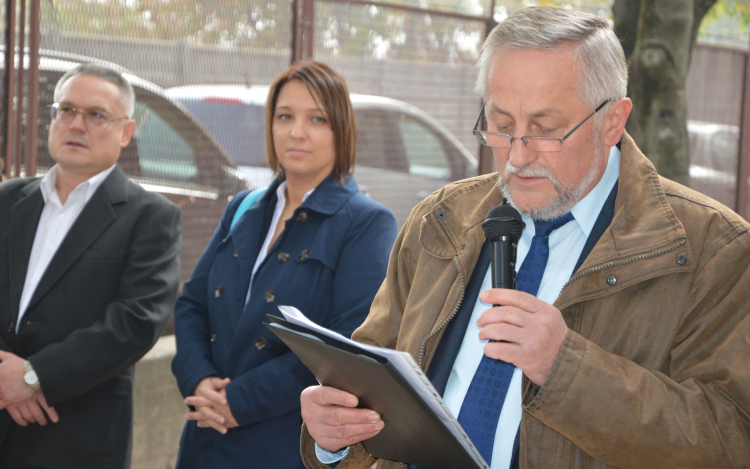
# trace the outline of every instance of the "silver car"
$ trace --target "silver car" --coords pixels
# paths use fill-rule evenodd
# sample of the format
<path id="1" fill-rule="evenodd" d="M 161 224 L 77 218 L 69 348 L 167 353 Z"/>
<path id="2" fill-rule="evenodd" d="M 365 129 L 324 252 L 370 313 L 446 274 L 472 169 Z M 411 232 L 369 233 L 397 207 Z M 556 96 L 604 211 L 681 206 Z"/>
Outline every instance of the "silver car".
<path id="1" fill-rule="evenodd" d="M 355 170 L 354 174 L 362 192 L 391 209 L 402 226 L 413 207 L 426 196 L 452 181 L 478 175 L 478 160 L 440 123 L 422 110 L 405 102 L 378 96 L 350 94 L 355 113 L 358 145 Z M 268 86 L 194 85 L 167 89 L 166 94 L 184 105 L 204 127 L 208 129 L 245 176 L 251 186 L 263 186 L 270 182 L 272 175 L 266 164 L 264 140 L 264 108 L 268 91 Z"/>

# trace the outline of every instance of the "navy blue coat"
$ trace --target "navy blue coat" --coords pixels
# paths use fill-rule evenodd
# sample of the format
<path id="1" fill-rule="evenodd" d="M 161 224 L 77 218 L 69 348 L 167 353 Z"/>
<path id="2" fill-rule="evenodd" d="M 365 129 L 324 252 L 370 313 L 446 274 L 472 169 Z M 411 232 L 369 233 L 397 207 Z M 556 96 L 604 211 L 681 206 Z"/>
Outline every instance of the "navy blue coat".
<path id="1" fill-rule="evenodd" d="M 195 422 L 187 422 L 181 439 L 178 468 L 303 468 L 299 451 L 300 424 L 300 395 L 303 389 L 316 383 L 314 376 L 284 344 L 262 324 L 268 314 L 280 316 L 277 305 L 293 305 L 318 324 L 348 336 L 365 320 L 373 299 L 385 276 L 390 251 L 397 234 L 397 223 L 390 210 L 366 197 L 351 177 L 342 187 L 329 176 L 295 212 L 256 273 L 249 302 L 244 305 L 253 267 L 270 225 L 277 199 L 276 190 L 281 181 L 276 180 L 230 230 L 232 219 L 241 201 L 250 191 L 241 192 L 228 204 L 221 222 L 175 305 L 175 322 L 177 353 L 172 365 L 182 396 L 188 396 L 203 378 L 213 375 L 232 379 L 226 389 L 229 406 L 239 426 L 222 435 L 212 429 L 199 429 Z"/>

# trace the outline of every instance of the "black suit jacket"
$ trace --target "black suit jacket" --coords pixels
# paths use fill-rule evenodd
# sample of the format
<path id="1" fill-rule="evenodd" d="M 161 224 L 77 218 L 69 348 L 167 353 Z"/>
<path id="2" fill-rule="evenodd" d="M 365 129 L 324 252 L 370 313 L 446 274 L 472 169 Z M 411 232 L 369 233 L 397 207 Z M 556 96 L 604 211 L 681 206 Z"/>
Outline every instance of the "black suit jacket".
<path id="1" fill-rule="evenodd" d="M 132 433 L 132 383 L 134 363 L 148 351 L 158 338 L 172 310 L 179 282 L 179 253 L 181 242 L 181 213 L 178 207 L 159 195 L 149 192 L 130 182 L 119 168 L 115 168 L 88 202 L 62 242 L 38 284 L 16 334 L 15 329 L 21 296 L 37 227 L 44 204 L 39 178 L 14 179 L 0 184 L 0 349 L 11 352 L 30 361 L 36 372 L 48 403 L 56 408 L 61 422 L 43 427 L 36 424 L 17 428 L 23 456 L 28 464 L 61 468 L 129 468 Z M 4 409 L 0 414 L 0 442 L 11 425 L 16 425 Z"/>

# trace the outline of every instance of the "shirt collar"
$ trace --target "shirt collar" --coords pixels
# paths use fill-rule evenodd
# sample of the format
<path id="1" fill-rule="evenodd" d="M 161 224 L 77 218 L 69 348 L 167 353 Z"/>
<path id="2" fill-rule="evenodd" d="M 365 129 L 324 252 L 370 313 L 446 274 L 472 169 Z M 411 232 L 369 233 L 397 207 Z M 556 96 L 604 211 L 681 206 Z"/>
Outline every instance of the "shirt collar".
<path id="1" fill-rule="evenodd" d="M 73 190 L 77 192 L 85 191 L 85 204 L 89 201 L 98 188 L 114 169 L 114 165 L 108 169 L 101 172 L 81 183 Z M 49 201 L 50 197 L 54 194 L 53 200 L 59 200 L 55 189 L 58 172 L 58 168 L 55 164 L 42 179 L 40 187 L 45 204 Z"/>
<path id="2" fill-rule="evenodd" d="M 278 203 L 283 208 L 286 202 L 285 196 L 285 192 L 287 187 L 287 180 L 283 180 L 277 189 L 276 192 Z M 307 199 L 315 190 L 315 187 L 304 194 L 302 201 L 303 204 Z"/>
<path id="3" fill-rule="evenodd" d="M 609 153 L 607 166 L 602 177 L 595 187 L 582 199 L 574 205 L 571 211 L 576 221 L 586 237 L 588 237 L 608 197 L 619 177 L 620 157 L 620 150 L 615 146 L 611 146 Z"/>

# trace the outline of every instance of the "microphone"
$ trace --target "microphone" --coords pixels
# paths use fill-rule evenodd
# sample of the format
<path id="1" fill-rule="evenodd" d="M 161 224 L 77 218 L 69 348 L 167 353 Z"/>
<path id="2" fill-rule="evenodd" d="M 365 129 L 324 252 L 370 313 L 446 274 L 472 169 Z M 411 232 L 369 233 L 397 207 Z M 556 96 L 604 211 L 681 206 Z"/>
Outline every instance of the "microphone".
<path id="1" fill-rule="evenodd" d="M 515 268 L 517 249 L 517 244 L 525 225 L 519 212 L 510 205 L 499 205 L 489 211 L 482 225 L 490 245 L 491 267 L 492 288 L 516 289 L 516 275 Z"/>

